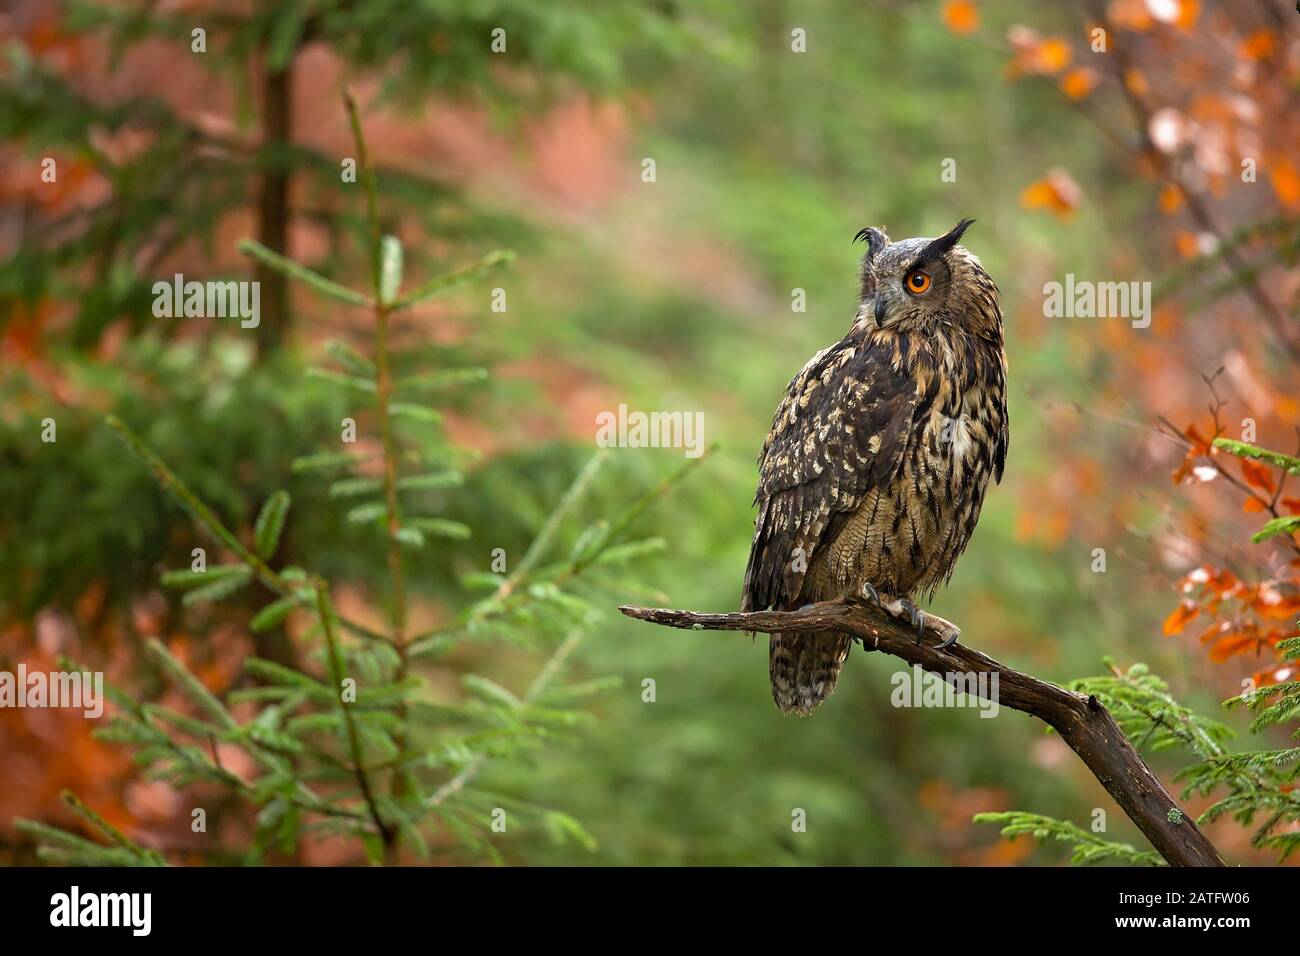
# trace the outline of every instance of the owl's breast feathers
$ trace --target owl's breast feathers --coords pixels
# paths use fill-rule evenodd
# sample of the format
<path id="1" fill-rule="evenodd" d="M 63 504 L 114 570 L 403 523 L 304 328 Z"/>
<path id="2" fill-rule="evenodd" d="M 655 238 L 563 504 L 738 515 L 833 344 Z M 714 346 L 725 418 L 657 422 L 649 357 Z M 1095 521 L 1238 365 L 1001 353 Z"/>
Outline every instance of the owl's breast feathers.
<path id="1" fill-rule="evenodd" d="M 755 534 L 745 577 L 742 610 L 790 607 L 851 592 L 864 580 L 899 595 L 935 588 L 945 581 L 973 531 L 990 473 L 1000 480 L 1007 450 L 1006 368 L 1001 341 L 947 329 L 928 337 L 858 324 L 841 342 L 816 354 L 791 381 L 761 451 Z"/>

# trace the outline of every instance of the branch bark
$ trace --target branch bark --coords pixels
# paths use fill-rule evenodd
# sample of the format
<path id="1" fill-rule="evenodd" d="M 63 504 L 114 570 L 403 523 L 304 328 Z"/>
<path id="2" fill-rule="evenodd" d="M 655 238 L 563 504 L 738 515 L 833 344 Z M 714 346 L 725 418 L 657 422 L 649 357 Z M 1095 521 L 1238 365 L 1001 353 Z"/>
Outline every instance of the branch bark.
<path id="1" fill-rule="evenodd" d="M 927 613 L 925 640 L 916 644 L 916 630 L 880 609 L 850 598 L 813 604 L 794 611 L 714 613 L 628 606 L 618 608 L 626 616 L 665 626 L 692 629 L 787 633 L 834 630 L 852 635 L 867 650 L 879 650 L 938 674 L 963 673 L 998 675 L 997 703 L 1039 718 L 1056 730 L 1167 862 L 1173 866 L 1225 866 L 1218 853 L 1192 819 L 1178 807 L 1170 794 L 1133 748 L 1107 709 L 1097 700 L 1017 671 L 961 643 L 942 650 L 935 645 L 957 629 L 949 622 Z"/>
<path id="2" fill-rule="evenodd" d="M 284 153 L 292 137 L 292 115 L 293 67 L 292 60 L 282 69 L 273 69 L 268 65 L 263 79 L 262 156 L 263 168 L 258 201 L 258 241 L 280 255 L 288 255 L 290 170 Z M 257 336 L 260 358 L 265 359 L 285 340 L 289 318 L 289 290 L 287 276 L 259 260 L 255 277 L 261 288 L 261 313 Z"/>

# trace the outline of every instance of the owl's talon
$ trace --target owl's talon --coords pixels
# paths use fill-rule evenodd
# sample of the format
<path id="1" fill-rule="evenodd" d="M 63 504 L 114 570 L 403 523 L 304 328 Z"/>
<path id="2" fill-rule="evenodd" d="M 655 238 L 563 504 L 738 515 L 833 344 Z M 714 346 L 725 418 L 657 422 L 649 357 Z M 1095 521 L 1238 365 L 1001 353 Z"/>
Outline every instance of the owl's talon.
<path id="1" fill-rule="evenodd" d="M 950 635 L 937 645 L 936 649 L 943 650 L 948 648 L 956 644 L 960 635 L 960 631 L 954 629 Z"/>
<path id="2" fill-rule="evenodd" d="M 883 607 L 883 603 L 879 593 L 875 587 L 869 583 L 863 583 L 861 590 L 863 598 L 867 598 L 878 607 Z"/>
<path id="3" fill-rule="evenodd" d="M 882 608 L 896 618 L 905 619 L 916 628 L 916 643 L 920 645 L 924 633 L 925 615 L 909 598 L 899 597 L 894 599 Z M 869 586 L 864 585 L 864 589 Z"/>

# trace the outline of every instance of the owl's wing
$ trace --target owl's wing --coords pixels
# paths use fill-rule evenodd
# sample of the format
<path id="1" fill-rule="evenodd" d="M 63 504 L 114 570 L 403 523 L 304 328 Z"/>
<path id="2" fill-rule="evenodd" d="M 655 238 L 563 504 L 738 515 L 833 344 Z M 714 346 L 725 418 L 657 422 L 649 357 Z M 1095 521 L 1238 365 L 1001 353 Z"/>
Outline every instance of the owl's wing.
<path id="1" fill-rule="evenodd" d="M 742 611 L 778 607 L 797 598 L 808 566 L 817 550 L 829 542 L 840 522 L 852 514 L 872 488 L 885 487 L 900 470 L 919 399 L 913 378 L 893 367 L 893 356 L 887 346 L 846 340 L 817 354 L 791 382 L 778 409 L 760 457 L 760 479 L 754 502 L 758 505 L 755 534 L 745 576 Z"/>

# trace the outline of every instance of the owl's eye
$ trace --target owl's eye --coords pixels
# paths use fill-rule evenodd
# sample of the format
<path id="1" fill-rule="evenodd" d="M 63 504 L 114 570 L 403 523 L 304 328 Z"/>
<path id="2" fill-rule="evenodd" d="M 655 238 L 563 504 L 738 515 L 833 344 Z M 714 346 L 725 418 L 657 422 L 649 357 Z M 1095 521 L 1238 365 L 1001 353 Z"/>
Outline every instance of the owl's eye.
<path id="1" fill-rule="evenodd" d="M 905 286 L 908 292 L 917 295 L 924 293 L 931 287 L 932 281 L 928 273 L 922 270 L 915 270 L 907 274 L 904 281 Z"/>

